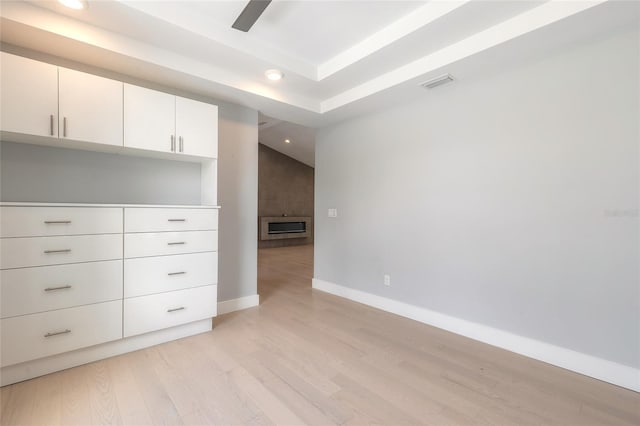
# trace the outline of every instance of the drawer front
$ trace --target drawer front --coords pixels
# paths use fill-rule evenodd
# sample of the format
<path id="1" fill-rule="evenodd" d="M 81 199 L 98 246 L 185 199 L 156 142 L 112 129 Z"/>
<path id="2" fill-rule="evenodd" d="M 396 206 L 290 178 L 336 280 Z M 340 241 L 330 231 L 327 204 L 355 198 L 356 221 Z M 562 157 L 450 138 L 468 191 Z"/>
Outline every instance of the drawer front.
<path id="1" fill-rule="evenodd" d="M 124 337 L 127 337 L 213 317 L 217 314 L 217 285 L 201 287 L 127 299 L 124 300 Z"/>
<path id="2" fill-rule="evenodd" d="M 113 301 L 103 303 L 23 316 L 0 320 L 1 366 L 11 365 L 118 339 L 122 337 L 122 301 Z"/>
<path id="3" fill-rule="evenodd" d="M 7 238 L 0 240 L 0 269 L 4 269 L 84 262 L 122 259 L 122 234 L 107 234 L 103 235 L 92 235 L 51 237 Z"/>
<path id="4" fill-rule="evenodd" d="M 167 256 L 126 259 L 124 263 L 124 297 L 135 297 L 201 286 L 217 284 L 217 252 L 212 252 Z"/>
<path id="5" fill-rule="evenodd" d="M 171 208 L 125 208 L 124 215 L 125 232 L 152 232 L 177 231 L 218 230 L 218 209 L 193 209 Z"/>
<path id="6" fill-rule="evenodd" d="M 125 245 L 124 254 L 125 258 L 130 258 L 165 255 L 193 253 L 212 251 L 217 251 L 217 231 L 188 231 L 186 232 L 139 233 L 129 234 L 125 234 Z"/>
<path id="7" fill-rule="evenodd" d="M 111 261 L 14 269 L 0 271 L 0 317 L 3 318 L 48 311 L 121 299 L 123 294 L 122 277 L 123 266 L 121 260 Z"/>
<path id="8" fill-rule="evenodd" d="M 121 208 L 39 207 L 0 207 L 0 237 L 27 237 L 96 234 L 121 233 L 123 229 L 123 214 Z"/>

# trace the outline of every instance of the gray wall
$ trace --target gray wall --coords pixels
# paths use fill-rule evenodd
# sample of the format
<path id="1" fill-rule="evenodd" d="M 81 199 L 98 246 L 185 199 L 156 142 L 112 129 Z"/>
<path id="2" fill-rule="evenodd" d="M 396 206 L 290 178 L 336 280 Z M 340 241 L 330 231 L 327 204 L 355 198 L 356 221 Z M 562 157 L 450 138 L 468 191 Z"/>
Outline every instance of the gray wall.
<path id="1" fill-rule="evenodd" d="M 218 299 L 223 301 L 257 294 L 257 221 L 258 163 L 258 113 L 254 110 L 230 104 L 219 103 L 219 134 L 218 199 L 222 208 L 220 212 L 219 251 L 219 284 Z"/>
<path id="2" fill-rule="evenodd" d="M 200 164 L 119 155 L 5 142 L 0 142 L 0 201 L 59 202 L 156 204 L 200 204 Z"/>
<path id="3" fill-rule="evenodd" d="M 299 238 L 272 240 L 260 240 L 257 245 L 261 248 L 278 247 L 307 244 L 313 243 L 314 190 L 314 169 L 307 165 L 262 144 L 259 144 L 258 181 L 258 217 L 284 215 L 293 216 L 311 217 L 311 236 L 304 238 Z"/>
<path id="4" fill-rule="evenodd" d="M 405 302 L 634 367 L 640 367 L 639 207 L 639 33 L 627 30 L 565 50 L 539 61 L 525 63 L 492 76 L 470 81 L 459 81 L 425 94 L 421 100 L 383 110 L 320 130 L 316 141 L 316 225 L 315 278 Z M 338 208 L 338 218 L 327 218 L 327 208 Z M 391 274 L 391 288 L 383 285 L 384 273 Z"/>

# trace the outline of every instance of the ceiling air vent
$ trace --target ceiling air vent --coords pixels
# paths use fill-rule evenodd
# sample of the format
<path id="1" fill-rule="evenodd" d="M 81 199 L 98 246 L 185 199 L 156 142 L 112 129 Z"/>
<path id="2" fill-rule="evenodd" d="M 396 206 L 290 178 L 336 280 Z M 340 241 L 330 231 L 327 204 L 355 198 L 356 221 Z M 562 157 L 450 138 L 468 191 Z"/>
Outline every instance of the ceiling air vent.
<path id="1" fill-rule="evenodd" d="M 453 77 L 449 74 L 445 74 L 440 76 L 439 76 L 424 82 L 419 85 L 423 87 L 423 88 L 430 89 L 432 89 L 436 87 L 453 81 Z"/>

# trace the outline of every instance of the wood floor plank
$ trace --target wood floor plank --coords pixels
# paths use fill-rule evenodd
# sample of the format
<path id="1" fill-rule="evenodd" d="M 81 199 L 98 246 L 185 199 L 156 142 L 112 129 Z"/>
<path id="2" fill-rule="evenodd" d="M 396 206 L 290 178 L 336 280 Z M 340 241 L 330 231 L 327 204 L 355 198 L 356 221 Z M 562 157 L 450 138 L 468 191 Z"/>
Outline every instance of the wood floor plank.
<path id="1" fill-rule="evenodd" d="M 106 361 L 119 411 L 124 424 L 131 425 L 135 424 L 141 426 L 153 424 L 152 418 L 145 403 L 143 392 L 134 377 L 135 373 L 131 369 L 129 362 L 126 356 L 120 356 L 111 358 Z"/>
<path id="2" fill-rule="evenodd" d="M 4 425 L 88 425 L 92 424 L 165 425 L 354 425 L 375 424 L 395 426 L 405 424 L 452 425 L 550 425 L 565 426 L 640 425 L 640 398 L 639 394 L 420 323 L 311 289 L 313 254 L 311 246 L 259 250 L 259 280 L 260 306 L 215 318 L 213 331 L 9 386 L 0 389 L 0 424 Z"/>

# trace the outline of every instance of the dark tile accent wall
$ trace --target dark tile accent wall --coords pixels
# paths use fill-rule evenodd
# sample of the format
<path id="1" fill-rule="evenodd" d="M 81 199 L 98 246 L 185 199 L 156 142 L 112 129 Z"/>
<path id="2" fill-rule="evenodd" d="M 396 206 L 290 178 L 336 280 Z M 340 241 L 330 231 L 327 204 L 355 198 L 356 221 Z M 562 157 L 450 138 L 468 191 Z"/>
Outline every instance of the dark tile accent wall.
<path id="1" fill-rule="evenodd" d="M 258 187 L 258 216 L 281 216 L 285 214 L 289 216 L 306 216 L 314 218 L 314 168 L 274 150 L 262 144 L 259 144 Z M 258 241 L 259 248 L 276 247 L 307 244 L 313 243 L 313 219 L 311 225 L 311 235 L 306 238 L 265 241 Z"/>

